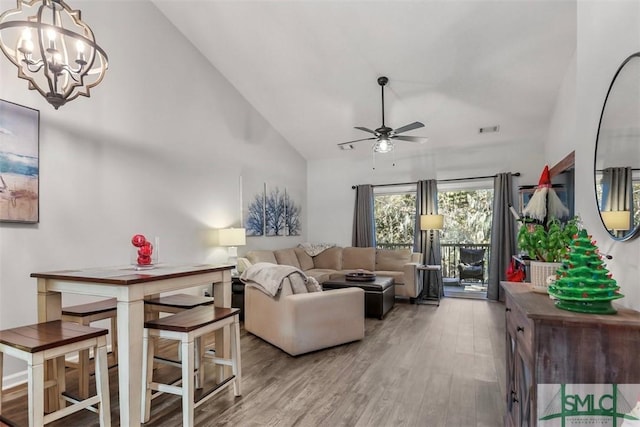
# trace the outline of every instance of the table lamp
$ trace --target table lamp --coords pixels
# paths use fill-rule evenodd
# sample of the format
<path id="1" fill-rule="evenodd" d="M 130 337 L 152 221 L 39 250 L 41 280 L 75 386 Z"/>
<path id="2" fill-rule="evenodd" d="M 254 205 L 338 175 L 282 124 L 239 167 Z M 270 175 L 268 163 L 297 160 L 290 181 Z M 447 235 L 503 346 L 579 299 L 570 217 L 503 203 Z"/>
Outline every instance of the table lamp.
<path id="1" fill-rule="evenodd" d="M 420 215 L 420 228 L 423 232 L 428 230 L 432 233 L 436 230 L 442 230 L 444 223 L 444 216 L 439 214 L 429 214 L 425 215 Z"/>
<path id="2" fill-rule="evenodd" d="M 602 211 L 601 213 L 602 219 L 607 229 L 613 231 L 625 231 L 630 229 L 630 221 L 631 223 L 630 211 Z"/>
<path id="3" fill-rule="evenodd" d="M 430 257 L 434 256 L 433 255 L 433 242 L 434 232 L 443 229 L 444 221 L 444 216 L 439 214 L 429 214 L 425 215 L 420 215 L 420 229 L 423 231 L 430 231 L 430 237 L 431 237 L 429 241 L 430 245 Z M 433 261 L 430 258 L 429 262 Z M 434 260 L 433 260 L 435 265 L 435 258 Z"/>
<path id="4" fill-rule="evenodd" d="M 246 243 L 246 232 L 245 228 L 227 228 L 218 230 L 218 245 L 228 247 L 228 262 L 232 264 L 236 264 L 238 255 L 237 250 L 237 246 L 244 246 Z"/>

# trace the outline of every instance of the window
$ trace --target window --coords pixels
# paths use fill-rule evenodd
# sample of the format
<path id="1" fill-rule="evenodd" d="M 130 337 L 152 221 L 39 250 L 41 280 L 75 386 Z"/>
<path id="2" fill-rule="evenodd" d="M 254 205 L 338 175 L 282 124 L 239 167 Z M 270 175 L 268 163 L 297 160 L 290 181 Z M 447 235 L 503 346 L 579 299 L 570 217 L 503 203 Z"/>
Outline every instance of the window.
<path id="1" fill-rule="evenodd" d="M 470 244 L 489 244 L 492 216 L 493 189 L 474 189 L 438 192 L 438 205 L 439 213 L 445 216 L 444 229 L 441 234 L 441 243 Z"/>
<path id="2" fill-rule="evenodd" d="M 438 212 L 445 216 L 444 230 L 440 233 L 442 243 L 459 244 L 489 244 L 492 214 L 493 190 L 489 188 L 454 189 L 443 186 L 438 195 Z M 381 248 L 409 248 L 413 246 L 414 241 L 416 194 L 415 187 L 380 187 L 374 189 L 374 210 L 377 246 Z"/>
<path id="3" fill-rule="evenodd" d="M 374 190 L 374 210 L 377 248 L 384 248 L 392 249 L 405 248 L 412 248 L 414 241 L 416 194 L 415 187 L 412 189 L 405 188 L 401 189 L 395 188 L 393 192 L 388 188 L 381 187 Z"/>

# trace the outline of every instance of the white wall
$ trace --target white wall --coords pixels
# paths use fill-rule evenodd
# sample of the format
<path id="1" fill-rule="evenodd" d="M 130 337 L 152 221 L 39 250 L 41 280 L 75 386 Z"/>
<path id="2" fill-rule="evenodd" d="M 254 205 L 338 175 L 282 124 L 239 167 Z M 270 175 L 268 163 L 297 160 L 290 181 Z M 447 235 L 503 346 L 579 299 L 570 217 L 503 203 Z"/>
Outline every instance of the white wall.
<path id="1" fill-rule="evenodd" d="M 550 163 L 560 160 L 565 154 L 576 149 L 576 212 L 582 217 L 584 225 L 596 241 L 601 251 L 615 256 L 606 265 L 620 285 L 625 298 L 618 300 L 620 304 L 640 310 L 640 291 L 637 281 L 639 272 L 640 239 L 627 242 L 617 242 L 610 238 L 601 223 L 596 205 L 594 187 L 594 156 L 598 125 L 605 97 L 614 74 L 624 59 L 634 52 L 640 51 L 640 3 L 633 1 L 622 1 L 616 2 L 601 0 L 597 1 L 578 1 L 578 20 L 577 45 L 575 69 L 569 69 L 560 93 L 549 136 L 545 147 L 546 157 Z"/>
<path id="2" fill-rule="evenodd" d="M 308 235 L 310 241 L 336 243 L 342 245 L 351 245 L 353 214 L 355 195 L 352 185 L 367 184 L 382 184 L 412 182 L 424 179 L 445 179 L 492 175 L 503 172 L 521 172 L 522 176 L 514 179 L 514 186 L 537 183 L 543 162 L 542 135 L 525 141 L 515 141 L 499 142 L 481 149 L 474 149 L 463 147 L 432 149 L 426 143 L 423 151 L 410 157 L 396 157 L 394 167 L 391 155 L 376 155 L 376 169 L 372 169 L 372 155 L 365 143 L 352 152 L 344 152 L 342 157 L 326 160 L 308 161 L 308 192 L 309 222 Z"/>
<path id="3" fill-rule="evenodd" d="M 246 182 L 269 180 L 280 183 L 300 195 L 303 215 L 303 235 L 299 237 L 250 237 L 241 252 L 256 247 L 286 247 L 303 241 L 306 228 L 306 162 L 175 29 L 150 2 L 126 2 L 126 8 L 114 7 L 114 1 L 93 1 L 80 4 L 83 18 L 94 29 L 98 42 L 109 55 L 110 67 L 104 81 L 92 91 L 91 99 L 82 97 L 55 111 L 37 92 L 28 90 L 26 81 L 17 79 L 15 67 L 3 56 L 0 60 L 0 98 L 40 110 L 40 223 L 35 225 L 0 223 L 0 329 L 37 322 L 36 281 L 28 276 L 31 272 L 94 266 L 122 265 L 129 262 L 129 239 L 135 232 L 160 237 L 160 262 L 223 262 L 227 251 L 208 247 L 205 242 L 206 230 L 212 227 L 238 226 L 240 222 L 239 176 Z M 5 364 L 5 375 L 17 372 L 23 366 L 12 360 Z M 0 10 L 16 7 L 14 1 L 0 0 Z M 65 302 L 77 303 L 75 298 L 65 297 Z"/>

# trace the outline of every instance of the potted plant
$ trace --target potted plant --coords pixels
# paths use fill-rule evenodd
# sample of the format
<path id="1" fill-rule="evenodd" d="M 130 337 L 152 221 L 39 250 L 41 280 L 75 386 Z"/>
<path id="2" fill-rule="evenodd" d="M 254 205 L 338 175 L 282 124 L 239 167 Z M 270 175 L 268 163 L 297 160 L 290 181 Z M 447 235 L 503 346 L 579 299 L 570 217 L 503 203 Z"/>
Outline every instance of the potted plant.
<path id="1" fill-rule="evenodd" d="M 538 223 L 531 219 L 527 218 L 522 219 L 523 224 L 518 233 L 518 247 L 527 254 L 530 259 L 545 262 L 560 262 L 568 251 L 568 247 L 571 242 L 573 237 L 578 231 L 578 217 L 574 217 L 563 223 L 556 218 L 552 219 L 545 225 Z"/>
<path id="2" fill-rule="evenodd" d="M 530 266 L 532 289 L 546 292 L 548 276 L 555 274 L 567 252 L 574 235 L 578 232 L 579 217 L 573 217 L 564 223 L 556 218 L 549 220 L 545 225 L 528 218 L 522 218 L 523 223 L 518 233 L 518 247 L 532 260 Z"/>

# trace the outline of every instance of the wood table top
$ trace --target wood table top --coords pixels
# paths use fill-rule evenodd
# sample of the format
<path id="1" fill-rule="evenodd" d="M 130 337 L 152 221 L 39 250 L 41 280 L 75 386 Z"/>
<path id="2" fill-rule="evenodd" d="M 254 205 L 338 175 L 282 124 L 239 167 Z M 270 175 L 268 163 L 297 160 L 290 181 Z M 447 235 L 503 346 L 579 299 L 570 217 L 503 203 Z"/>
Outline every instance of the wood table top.
<path id="1" fill-rule="evenodd" d="M 183 265 L 169 265 L 160 264 L 150 269 L 142 270 L 136 270 L 136 268 L 130 265 L 126 266 L 95 268 L 86 268 L 71 270 L 64 270 L 48 272 L 41 272 L 31 273 L 29 277 L 47 279 L 123 285 L 127 285 L 189 276 L 193 275 L 210 273 L 233 269 L 234 265 L 189 264 Z"/>

